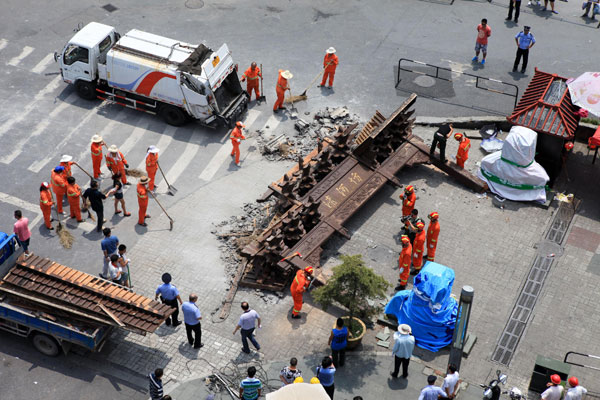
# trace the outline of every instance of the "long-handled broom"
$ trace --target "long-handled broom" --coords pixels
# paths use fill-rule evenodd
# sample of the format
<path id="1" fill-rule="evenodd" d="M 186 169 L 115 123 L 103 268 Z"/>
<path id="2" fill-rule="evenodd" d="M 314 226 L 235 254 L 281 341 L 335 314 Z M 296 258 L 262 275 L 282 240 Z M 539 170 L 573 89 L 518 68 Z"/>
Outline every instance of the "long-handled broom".
<path id="1" fill-rule="evenodd" d="M 168 194 L 172 196 L 173 196 L 177 193 L 177 189 L 174 186 L 170 185 L 166 178 L 166 177 L 158 161 L 157 160 L 157 164 L 159 169 L 168 188 Z"/>
<path id="2" fill-rule="evenodd" d="M 173 230 L 174 220 L 169 216 L 164 208 L 153 193 L 151 192 L 153 191 L 148 191 L 159 206 L 165 214 L 169 220 L 170 224 L 170 226 L 169 230 L 171 231 Z"/>
<path id="3" fill-rule="evenodd" d="M 92 221 L 96 221 L 96 220 L 91 213 L 90 209 L 89 211 L 89 206 L 86 201 L 82 198 L 82 211 L 86 212 L 87 210 L 88 216 Z M 74 166 L 75 165 L 80 169 L 92 180 L 94 180 L 93 176 L 90 174 L 76 162 L 74 162 Z"/>
<path id="4" fill-rule="evenodd" d="M 300 95 L 292 96 L 291 96 L 284 101 L 285 103 L 289 102 L 291 103 L 307 99 L 307 94 L 306 94 L 308 90 L 317 80 L 324 73 L 325 69 L 324 67 L 315 77 L 306 88 Z"/>
<path id="5" fill-rule="evenodd" d="M 74 241 L 74 238 L 71 233 L 66 230 L 62 225 L 59 212 L 58 213 L 56 200 L 55 203 L 55 210 L 57 218 L 58 224 L 56 228 L 56 231 L 59 237 L 59 240 L 62 246 L 67 249 L 71 248 Z"/>

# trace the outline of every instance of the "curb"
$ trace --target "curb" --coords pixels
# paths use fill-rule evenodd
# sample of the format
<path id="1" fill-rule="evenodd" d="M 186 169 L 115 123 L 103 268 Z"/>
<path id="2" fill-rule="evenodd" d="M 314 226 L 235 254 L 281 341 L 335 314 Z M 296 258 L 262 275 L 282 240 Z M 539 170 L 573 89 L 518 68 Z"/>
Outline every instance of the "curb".
<path id="1" fill-rule="evenodd" d="M 509 131 L 512 126 L 512 124 L 507 121 L 506 117 L 490 116 L 474 116 L 470 117 L 457 117 L 453 118 L 435 117 L 417 117 L 414 124 L 425 126 L 440 126 L 447 123 L 452 123 L 455 128 L 466 129 L 479 129 L 486 125 L 494 124 L 504 131 Z"/>

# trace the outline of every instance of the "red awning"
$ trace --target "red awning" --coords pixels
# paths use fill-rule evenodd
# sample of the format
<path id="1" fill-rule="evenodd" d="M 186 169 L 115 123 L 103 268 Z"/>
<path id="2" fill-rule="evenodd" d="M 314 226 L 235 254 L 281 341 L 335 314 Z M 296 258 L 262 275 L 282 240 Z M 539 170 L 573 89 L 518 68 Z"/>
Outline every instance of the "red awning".
<path id="1" fill-rule="evenodd" d="M 527 127 L 537 132 L 555 136 L 568 140 L 573 139 L 580 117 L 575 113 L 578 109 L 572 102 L 566 83 L 567 78 L 560 77 L 556 74 L 551 74 L 535 69 L 535 73 L 513 112 L 507 119 L 511 124 Z"/>

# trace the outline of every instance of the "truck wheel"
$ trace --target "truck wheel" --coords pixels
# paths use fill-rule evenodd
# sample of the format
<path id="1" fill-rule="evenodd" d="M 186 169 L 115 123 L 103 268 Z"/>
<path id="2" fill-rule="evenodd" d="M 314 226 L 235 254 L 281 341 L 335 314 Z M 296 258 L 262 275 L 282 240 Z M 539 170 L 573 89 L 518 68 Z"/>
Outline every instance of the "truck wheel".
<path id="1" fill-rule="evenodd" d="M 81 98 L 89 100 L 93 100 L 96 99 L 96 89 L 95 85 L 91 82 L 89 82 L 80 80 L 75 83 L 75 87 L 78 94 Z"/>
<path id="2" fill-rule="evenodd" d="M 174 106 L 168 105 L 162 105 L 159 111 L 159 115 L 167 124 L 175 126 L 182 126 L 188 121 L 188 117 L 186 113 L 180 108 Z"/>
<path id="3" fill-rule="evenodd" d="M 37 332 L 33 335 L 32 340 L 33 345 L 38 351 L 47 356 L 54 357 L 58 356 L 60 353 L 60 349 L 59 345 L 55 339 L 45 334 Z"/>

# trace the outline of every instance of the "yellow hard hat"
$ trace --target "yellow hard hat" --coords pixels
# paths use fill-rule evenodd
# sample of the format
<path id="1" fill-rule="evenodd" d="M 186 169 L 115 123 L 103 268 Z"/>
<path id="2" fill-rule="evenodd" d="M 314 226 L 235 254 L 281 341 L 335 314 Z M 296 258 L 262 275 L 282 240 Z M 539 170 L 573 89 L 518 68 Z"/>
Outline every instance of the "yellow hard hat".
<path id="1" fill-rule="evenodd" d="M 295 379 L 293 382 L 294 383 L 303 383 L 304 381 L 303 377 L 300 376 L 296 378 Z"/>
<path id="2" fill-rule="evenodd" d="M 311 384 L 320 384 L 320 380 L 316 377 L 312 377 L 310 381 Z"/>

